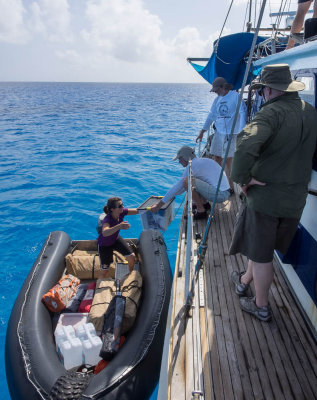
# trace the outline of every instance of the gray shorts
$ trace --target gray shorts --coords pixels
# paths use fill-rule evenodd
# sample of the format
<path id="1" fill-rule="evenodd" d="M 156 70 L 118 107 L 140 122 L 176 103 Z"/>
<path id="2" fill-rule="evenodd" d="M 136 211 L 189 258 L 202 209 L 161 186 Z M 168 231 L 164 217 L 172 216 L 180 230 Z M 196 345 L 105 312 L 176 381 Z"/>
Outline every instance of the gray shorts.
<path id="1" fill-rule="evenodd" d="M 211 146 L 210 149 L 210 154 L 224 158 L 228 142 L 229 135 L 221 134 L 216 131 L 212 140 Z M 237 134 L 234 134 L 231 141 L 229 150 L 228 155 L 229 158 L 233 157 L 236 147 L 236 140 Z"/>
<path id="2" fill-rule="evenodd" d="M 197 192 L 203 197 L 207 200 L 212 201 L 214 200 L 215 195 L 216 191 L 216 187 L 215 187 L 211 185 L 206 182 L 196 178 L 194 178 L 193 181 L 193 185 Z M 229 199 L 229 192 L 227 191 L 228 190 L 224 191 L 219 190 L 217 198 L 216 203 L 221 203 Z"/>
<path id="3" fill-rule="evenodd" d="M 229 254 L 241 253 L 249 259 L 258 263 L 267 263 L 273 260 L 274 250 L 279 250 L 282 254 L 286 253 L 297 228 L 300 219 L 290 218 L 278 218 L 266 215 L 247 207 L 244 202 L 240 207 L 235 224 L 232 241 L 229 250 Z"/>

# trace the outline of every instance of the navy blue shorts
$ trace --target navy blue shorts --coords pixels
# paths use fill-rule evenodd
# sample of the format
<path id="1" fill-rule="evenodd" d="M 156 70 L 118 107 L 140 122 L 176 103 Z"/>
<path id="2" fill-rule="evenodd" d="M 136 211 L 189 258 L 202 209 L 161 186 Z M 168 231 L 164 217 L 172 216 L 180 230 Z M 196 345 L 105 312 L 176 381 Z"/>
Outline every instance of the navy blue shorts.
<path id="1" fill-rule="evenodd" d="M 133 252 L 132 250 L 126 242 L 121 236 L 118 236 L 117 240 L 116 241 L 113 245 L 109 246 L 98 246 L 98 248 L 101 264 L 101 269 L 103 265 L 109 266 L 113 261 L 113 250 L 115 250 L 122 254 L 123 256 L 127 256 L 132 254 Z"/>
<path id="2" fill-rule="evenodd" d="M 305 3 L 309 1 L 313 1 L 311 0 L 298 0 L 298 4 L 303 3 Z"/>

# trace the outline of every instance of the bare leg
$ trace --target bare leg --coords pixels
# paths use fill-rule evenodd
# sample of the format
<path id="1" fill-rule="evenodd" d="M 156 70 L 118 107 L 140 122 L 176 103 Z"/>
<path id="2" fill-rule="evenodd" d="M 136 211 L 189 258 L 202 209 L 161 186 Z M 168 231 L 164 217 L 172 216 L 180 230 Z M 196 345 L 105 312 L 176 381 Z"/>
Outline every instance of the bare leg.
<path id="1" fill-rule="evenodd" d="M 205 211 L 204 204 L 207 201 L 195 190 L 193 190 L 192 193 L 192 197 L 194 202 L 197 206 L 197 211 L 199 212 L 203 212 Z M 188 179 L 187 177 L 184 179 L 183 186 L 187 192 L 188 186 Z"/>
<path id="2" fill-rule="evenodd" d="M 234 185 L 233 182 L 230 177 L 231 172 L 232 162 L 233 158 L 231 157 L 229 158 L 227 158 L 225 167 L 224 169 L 228 179 L 229 183 L 231 189 L 234 189 Z M 216 162 L 221 166 L 222 166 L 223 160 L 223 158 L 219 156 L 214 156 Z"/>
<path id="3" fill-rule="evenodd" d="M 253 274 L 254 282 L 256 297 L 256 306 L 261 307 L 268 306 L 268 302 L 269 290 L 271 285 L 273 281 L 274 273 L 273 266 L 273 262 L 265 263 L 259 263 L 253 262 Z"/>
<path id="4" fill-rule="evenodd" d="M 313 10 L 313 18 L 317 18 L 317 3 L 315 0 Z"/>
<path id="5" fill-rule="evenodd" d="M 233 158 L 231 157 L 226 159 L 225 172 L 227 176 L 229 183 L 231 189 L 234 189 L 234 185 L 233 182 L 230 177 L 232 165 Z"/>
<path id="6" fill-rule="evenodd" d="M 100 269 L 98 277 L 100 279 L 106 279 L 110 277 L 110 273 L 109 269 Z"/>
<path id="7" fill-rule="evenodd" d="M 129 265 L 130 273 L 133 270 L 134 266 L 135 258 L 135 254 L 133 253 L 127 256 L 126 257 L 127 260 Z"/>
<path id="8" fill-rule="evenodd" d="M 200 213 L 205 211 L 204 204 L 206 201 L 195 189 L 194 191 L 193 189 L 192 194 L 193 199 L 197 206 L 197 211 Z"/>
<path id="9" fill-rule="evenodd" d="M 291 33 L 300 33 L 303 27 L 304 19 L 311 4 L 311 0 L 308 1 L 303 3 L 299 3 L 298 6 L 297 10 L 291 29 Z M 294 47 L 295 42 L 290 36 L 288 42 L 286 49 L 286 50 Z M 315 15 L 315 9 L 317 13 L 317 9 L 316 2 L 315 0 L 314 9 L 314 17 Z"/>
<path id="10" fill-rule="evenodd" d="M 242 274 L 240 281 L 244 284 L 249 285 L 253 279 L 253 262 L 250 260 L 248 260 L 248 266 L 247 270 L 243 276 Z"/>
<path id="11" fill-rule="evenodd" d="M 218 156 L 214 156 L 215 161 L 221 166 L 222 166 L 223 159 L 221 158 L 223 157 Z"/>

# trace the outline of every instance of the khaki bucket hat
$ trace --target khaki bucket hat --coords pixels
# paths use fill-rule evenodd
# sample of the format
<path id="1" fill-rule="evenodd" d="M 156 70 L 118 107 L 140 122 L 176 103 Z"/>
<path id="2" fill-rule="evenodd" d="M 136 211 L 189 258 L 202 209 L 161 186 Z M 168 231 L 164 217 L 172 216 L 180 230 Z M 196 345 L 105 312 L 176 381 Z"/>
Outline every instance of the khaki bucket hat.
<path id="1" fill-rule="evenodd" d="M 287 92 L 291 92 L 300 91 L 305 89 L 305 84 L 301 82 L 292 79 L 291 72 L 288 64 L 276 64 L 265 66 L 262 70 L 259 83 L 254 81 L 250 86 L 250 90 L 262 88 L 266 86 L 274 89 Z"/>

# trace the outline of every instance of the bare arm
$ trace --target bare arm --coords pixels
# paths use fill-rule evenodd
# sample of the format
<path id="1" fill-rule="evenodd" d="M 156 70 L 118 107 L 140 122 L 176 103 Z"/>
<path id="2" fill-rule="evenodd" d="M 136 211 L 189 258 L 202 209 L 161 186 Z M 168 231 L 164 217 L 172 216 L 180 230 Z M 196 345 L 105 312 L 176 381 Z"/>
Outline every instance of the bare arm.
<path id="1" fill-rule="evenodd" d="M 151 206 L 151 211 L 155 213 L 159 211 L 164 204 L 164 203 L 161 199 L 159 202 Z"/>
<path id="2" fill-rule="evenodd" d="M 127 215 L 134 215 L 138 214 L 138 209 L 134 208 L 129 208 L 128 211 Z"/>
<path id="3" fill-rule="evenodd" d="M 113 227 L 109 227 L 111 226 L 107 223 L 105 223 L 102 227 L 102 235 L 105 237 L 109 236 L 122 229 L 125 230 L 129 229 L 130 228 L 130 224 L 128 222 L 124 221 Z"/>
<path id="4" fill-rule="evenodd" d="M 199 134 L 196 138 L 196 143 L 200 140 L 201 141 L 203 137 L 204 133 L 205 132 L 207 131 L 203 129 L 202 128 Z"/>

